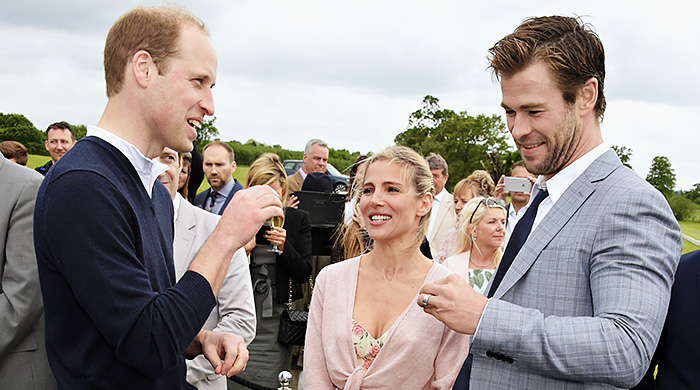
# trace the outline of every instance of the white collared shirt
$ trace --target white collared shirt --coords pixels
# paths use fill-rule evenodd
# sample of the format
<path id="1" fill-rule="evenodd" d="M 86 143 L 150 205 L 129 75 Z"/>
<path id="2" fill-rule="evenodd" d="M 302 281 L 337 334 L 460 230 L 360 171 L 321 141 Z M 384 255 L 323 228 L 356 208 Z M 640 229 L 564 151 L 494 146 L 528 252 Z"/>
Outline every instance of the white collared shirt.
<path id="1" fill-rule="evenodd" d="M 511 202 L 507 208 L 508 211 L 506 229 L 506 234 L 503 246 L 504 250 L 507 247 L 508 241 L 513 230 L 517 223 L 523 216 L 526 213 L 529 203 L 522 207 L 516 212 L 512 202 Z"/>
<path id="2" fill-rule="evenodd" d="M 173 196 L 174 221 L 175 222 L 176 222 L 178 218 L 180 205 L 181 203 L 181 194 L 177 191 L 174 198 Z"/>
<path id="3" fill-rule="evenodd" d="M 441 205 L 443 197 L 447 192 L 446 188 L 442 188 L 444 189 L 438 194 L 434 198 L 430 215 L 429 224 L 426 237 L 430 238 L 436 221 L 437 215 Z"/>
<path id="4" fill-rule="evenodd" d="M 546 181 L 542 175 L 538 177 L 533 187 L 528 207 L 541 188 L 545 189 L 549 192 L 549 196 L 543 200 L 539 207 L 531 231 L 532 233 L 538 225 L 552 208 L 557 201 L 578 177 L 598 158 L 610 148 L 602 143 L 585 154 Z"/>
<path id="5" fill-rule="evenodd" d="M 93 136 L 101 139 L 118 149 L 131 163 L 135 169 L 145 189 L 148 196 L 152 198 L 152 188 L 159 175 L 167 171 L 168 166 L 159 162 L 157 158 L 149 159 L 134 145 L 116 135 L 106 130 L 94 125 L 87 126 L 86 136 Z"/>
<path id="6" fill-rule="evenodd" d="M 532 232 L 552 208 L 556 202 L 571 185 L 592 163 L 610 148 L 602 143 L 585 154 L 560 171 L 547 181 L 545 181 L 542 175 L 538 177 L 532 189 L 531 195 L 527 207 L 529 207 L 539 191 L 541 191 L 540 187 L 549 191 L 549 196 L 540 203 L 531 231 Z M 473 338 L 478 331 L 485 311 L 491 298 L 489 298 L 478 322 Z M 489 284 L 486 291 L 491 288 Z"/>

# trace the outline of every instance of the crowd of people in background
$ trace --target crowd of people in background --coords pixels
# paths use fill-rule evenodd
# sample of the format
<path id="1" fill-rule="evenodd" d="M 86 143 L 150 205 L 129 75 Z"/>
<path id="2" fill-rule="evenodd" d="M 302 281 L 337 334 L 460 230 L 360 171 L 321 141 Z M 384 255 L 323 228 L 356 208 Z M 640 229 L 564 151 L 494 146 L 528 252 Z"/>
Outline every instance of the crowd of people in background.
<path id="1" fill-rule="evenodd" d="M 657 388 L 700 388 L 700 375 L 693 365 L 700 355 L 694 332 L 700 325 L 700 297 L 696 288 L 700 251 L 681 257 L 681 231 L 662 195 L 625 167 L 602 139 L 600 125 L 605 109 L 603 47 L 597 35 L 577 18 L 555 16 L 528 19 L 489 50 L 490 67 L 500 83 L 508 127 L 523 158 L 499 178 L 482 169 L 456 181 L 451 194 L 448 162 L 437 153 L 422 154 L 401 145 L 358 157 L 350 167 L 347 194 L 335 194 L 327 169 L 329 145 L 316 137 L 305 144 L 301 169 L 288 176 L 277 154 L 264 153 L 250 165 L 244 184 L 232 177 L 237 168 L 233 147 L 223 141 L 210 142 L 200 152 L 194 143 L 197 125 L 214 112 L 211 90 L 216 80 L 216 55 L 203 22 L 183 9 L 141 6 L 119 17 L 107 37 L 104 59 L 108 102 L 100 121 L 77 143 L 72 125 L 59 121 L 47 127 L 45 147 L 51 159 L 34 171 L 27 168 L 28 150 L 16 141 L 0 142 L 0 277 L 0 388 L 25 389 L 192 389 L 278 388 L 280 371 L 295 371 L 297 389 L 366 389 Z M 288 345 L 279 325 L 292 310 L 309 311 L 304 344 Z M 509 178 L 521 178 L 522 189 L 508 187 Z M 209 187 L 197 193 L 205 177 Z"/>

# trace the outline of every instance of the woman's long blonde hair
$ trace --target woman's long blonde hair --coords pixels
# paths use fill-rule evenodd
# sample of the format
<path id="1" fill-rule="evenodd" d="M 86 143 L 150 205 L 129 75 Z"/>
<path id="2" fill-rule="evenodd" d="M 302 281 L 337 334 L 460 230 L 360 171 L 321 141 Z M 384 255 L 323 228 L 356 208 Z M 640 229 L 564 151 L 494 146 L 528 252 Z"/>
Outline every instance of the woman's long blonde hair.
<path id="1" fill-rule="evenodd" d="M 286 172 L 279 157 L 273 153 L 264 153 L 257 158 L 250 167 L 246 177 L 245 187 L 247 188 L 254 185 L 267 185 L 279 180 L 282 191 L 280 195 L 283 204 L 286 205 L 289 190 L 288 185 Z"/>

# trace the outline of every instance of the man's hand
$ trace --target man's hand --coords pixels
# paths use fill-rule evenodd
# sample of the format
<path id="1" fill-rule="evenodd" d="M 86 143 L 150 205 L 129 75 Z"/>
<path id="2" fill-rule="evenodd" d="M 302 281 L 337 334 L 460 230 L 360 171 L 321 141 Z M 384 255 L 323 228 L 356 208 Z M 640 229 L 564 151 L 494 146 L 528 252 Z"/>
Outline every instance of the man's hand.
<path id="1" fill-rule="evenodd" d="M 281 200 L 277 192 L 267 185 L 263 185 L 237 191 L 226 208 L 219 223 L 188 267 L 189 270 L 199 273 L 208 281 L 215 297 L 219 291 L 231 259 L 236 251 L 250 242 L 265 221 L 275 216 L 284 217 Z"/>
<path id="2" fill-rule="evenodd" d="M 504 191 L 504 183 L 505 175 L 502 175 L 498 181 L 498 182 L 494 190 L 493 197 L 498 199 L 505 200 L 506 196 L 509 192 L 508 191 Z"/>
<path id="3" fill-rule="evenodd" d="M 247 348 L 242 337 L 229 333 L 225 333 L 213 332 L 202 330 L 188 348 L 185 354 L 192 355 L 204 354 L 215 370 L 215 373 L 230 377 L 245 370 L 246 365 L 249 357 Z"/>
<path id="4" fill-rule="evenodd" d="M 231 201 L 227 206 L 217 227 L 214 233 L 219 236 L 227 238 L 234 251 L 242 247 L 250 241 L 261 227 L 265 221 L 275 216 L 284 217 L 281 201 L 277 192 L 267 185 L 255 186 L 237 191 Z"/>
<path id="5" fill-rule="evenodd" d="M 422 307 L 426 313 L 430 314 L 456 332 L 473 335 L 488 300 L 485 296 L 478 293 L 460 276 L 455 273 L 447 277 L 423 286 L 417 300 L 417 304 Z M 423 307 L 424 294 L 429 295 L 427 307 Z"/>

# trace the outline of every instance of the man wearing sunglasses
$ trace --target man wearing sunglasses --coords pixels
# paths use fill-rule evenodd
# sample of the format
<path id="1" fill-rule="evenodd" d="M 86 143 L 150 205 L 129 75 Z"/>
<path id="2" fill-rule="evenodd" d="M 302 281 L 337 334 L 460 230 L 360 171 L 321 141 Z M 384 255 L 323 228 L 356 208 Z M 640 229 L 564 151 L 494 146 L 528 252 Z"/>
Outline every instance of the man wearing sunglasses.
<path id="1" fill-rule="evenodd" d="M 473 335 L 470 355 L 454 388 L 491 389 L 585 389 L 629 388 L 639 382 L 646 370 L 659 339 L 682 246 L 679 227 L 664 197 L 636 174 L 622 165 L 615 152 L 603 143 L 600 126 L 605 108 L 603 89 L 605 70 L 603 44 L 591 28 L 576 18 L 555 16 L 529 19 L 490 49 L 490 66 L 500 82 L 507 125 L 529 172 L 539 175 L 526 212 L 514 228 L 502 260 L 484 296 L 476 293 L 459 277 L 454 275 L 423 287 L 417 303 L 430 302 L 423 309 L 457 331 Z"/>

